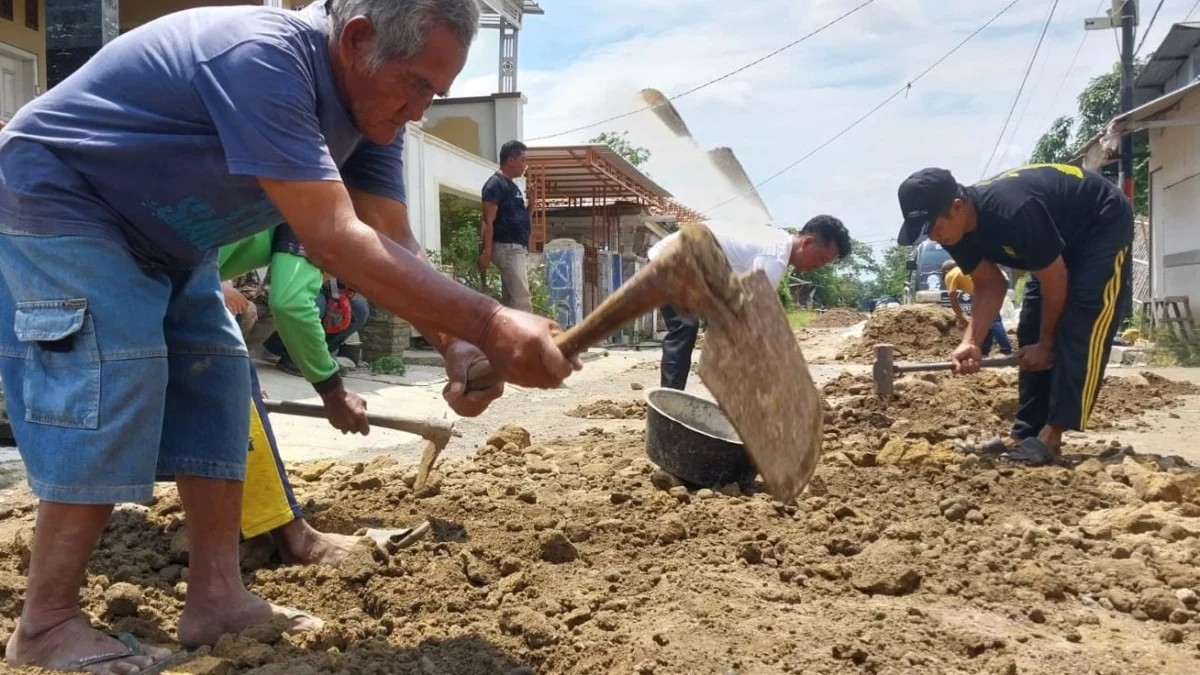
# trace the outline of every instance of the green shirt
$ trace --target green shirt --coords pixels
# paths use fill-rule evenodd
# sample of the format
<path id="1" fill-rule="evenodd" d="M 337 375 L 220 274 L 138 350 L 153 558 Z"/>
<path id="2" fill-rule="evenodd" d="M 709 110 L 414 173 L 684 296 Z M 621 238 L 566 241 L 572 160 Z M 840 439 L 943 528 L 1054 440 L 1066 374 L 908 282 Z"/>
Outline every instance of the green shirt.
<path id="1" fill-rule="evenodd" d="M 325 332 L 316 303 L 323 284 L 323 273 L 304 256 L 274 250 L 276 227 L 223 247 L 219 251 L 219 271 L 222 281 L 232 279 L 254 269 L 268 266 L 271 283 L 268 304 L 275 322 L 275 327 L 291 358 L 300 368 L 306 380 L 314 384 L 326 381 L 338 373 L 340 367 L 328 349 Z"/>

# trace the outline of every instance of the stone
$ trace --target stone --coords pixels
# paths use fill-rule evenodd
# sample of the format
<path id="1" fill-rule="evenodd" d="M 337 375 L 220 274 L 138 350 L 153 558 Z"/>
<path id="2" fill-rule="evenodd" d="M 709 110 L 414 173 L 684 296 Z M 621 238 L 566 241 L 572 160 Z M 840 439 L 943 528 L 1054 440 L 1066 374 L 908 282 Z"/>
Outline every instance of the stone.
<path id="1" fill-rule="evenodd" d="M 1142 610 L 1149 618 L 1160 621 L 1167 621 L 1175 610 L 1185 610 L 1183 603 L 1170 591 L 1162 588 L 1152 588 L 1144 591 L 1139 599 L 1138 608 Z"/>
<path id="2" fill-rule="evenodd" d="M 578 551 L 562 531 L 551 530 L 543 533 L 539 538 L 540 560 L 553 564 L 563 564 L 577 560 L 579 556 Z"/>
<path id="3" fill-rule="evenodd" d="M 640 391 L 644 389 L 644 385 L 641 385 L 643 384 L 637 382 L 633 382 L 632 384 L 631 382 L 631 389 L 635 391 Z"/>
<path id="4" fill-rule="evenodd" d="M 104 591 L 104 595 L 106 603 L 105 617 L 110 620 L 126 617 L 136 616 L 143 599 L 143 594 L 140 588 L 129 583 L 120 582 L 114 584 Z"/>
<path id="5" fill-rule="evenodd" d="M 658 538 L 659 544 L 668 545 L 688 538 L 689 534 L 687 527 L 680 518 L 673 516 L 669 516 L 661 519 Z"/>
<path id="6" fill-rule="evenodd" d="M 520 635 L 528 647 L 535 649 L 555 644 L 559 638 L 553 627 L 545 616 L 528 608 L 522 607 L 504 611 L 499 618 L 499 627 L 502 632 L 512 635 Z"/>
<path id="7" fill-rule="evenodd" d="M 487 445 L 492 445 L 498 448 L 503 448 L 508 443 L 513 443 L 520 449 L 528 449 L 531 445 L 531 437 L 529 431 L 520 426 L 509 424 L 501 427 L 492 434 L 487 441 Z"/>
<path id="8" fill-rule="evenodd" d="M 1128 613 L 1132 611 L 1137 603 L 1137 599 L 1134 595 L 1122 588 L 1114 586 L 1106 590 L 1105 596 L 1111 603 L 1116 611 L 1124 613 Z"/>
<path id="9" fill-rule="evenodd" d="M 317 481 L 334 466 L 335 463 L 331 461 L 323 461 L 301 466 L 295 470 L 295 475 L 300 478 L 309 482 L 313 482 Z"/>
<path id="10" fill-rule="evenodd" d="M 1175 590 L 1175 595 L 1187 608 L 1194 608 L 1199 601 L 1200 603 L 1200 597 L 1192 589 L 1185 588 Z"/>
<path id="11" fill-rule="evenodd" d="M 856 590 L 869 595 L 902 596 L 914 593 L 920 586 L 923 577 L 914 569 L 897 562 L 895 566 L 883 568 L 865 568 L 851 578 L 851 584 Z"/>
<path id="12" fill-rule="evenodd" d="M 1051 571 L 1034 564 L 1026 564 L 1015 571 L 1012 575 L 1013 583 L 1030 588 L 1040 593 L 1047 599 L 1055 600 L 1064 598 L 1072 589 L 1066 581 Z"/>
<path id="13" fill-rule="evenodd" d="M 408 322 L 392 314 L 375 303 L 371 303 L 371 311 L 367 322 L 359 332 L 362 345 L 362 358 L 369 363 L 385 356 L 402 357 L 411 344 L 412 328 Z"/>

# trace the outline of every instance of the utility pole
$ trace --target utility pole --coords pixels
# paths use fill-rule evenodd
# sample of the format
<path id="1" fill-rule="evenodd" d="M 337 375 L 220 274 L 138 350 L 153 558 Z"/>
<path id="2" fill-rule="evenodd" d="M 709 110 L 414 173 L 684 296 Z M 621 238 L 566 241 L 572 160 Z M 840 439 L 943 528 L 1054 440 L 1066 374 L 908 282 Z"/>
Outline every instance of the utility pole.
<path id="1" fill-rule="evenodd" d="M 1120 17 L 1121 37 L 1121 59 L 1122 69 L 1119 114 L 1125 114 L 1133 109 L 1134 95 L 1133 91 L 1134 83 L 1133 67 L 1134 49 L 1134 31 L 1137 15 L 1136 0 L 1123 0 Z M 1133 142 L 1132 134 L 1127 132 L 1122 136 L 1120 144 L 1120 164 L 1119 173 L 1122 189 L 1132 204 L 1134 197 Z"/>

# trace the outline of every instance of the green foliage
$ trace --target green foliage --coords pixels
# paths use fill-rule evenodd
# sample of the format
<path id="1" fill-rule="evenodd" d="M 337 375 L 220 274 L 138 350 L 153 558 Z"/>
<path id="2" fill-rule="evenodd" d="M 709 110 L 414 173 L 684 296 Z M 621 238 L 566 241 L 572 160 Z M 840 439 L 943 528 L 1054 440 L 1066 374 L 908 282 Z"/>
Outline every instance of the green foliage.
<path id="1" fill-rule="evenodd" d="M 905 247 L 894 245 L 884 251 L 879 264 L 877 279 L 879 292 L 873 297 L 902 297 L 908 272 L 906 264 L 911 254 L 911 247 Z"/>
<path id="2" fill-rule="evenodd" d="M 1075 145 L 1072 141 L 1072 133 L 1075 123 L 1073 118 L 1064 116 L 1057 119 L 1051 124 L 1051 128 L 1039 138 L 1030 157 L 1030 163 L 1063 163 L 1069 161 L 1074 153 Z"/>
<path id="3" fill-rule="evenodd" d="M 789 280 L 789 276 L 785 274 L 784 278 L 780 282 L 777 288 L 777 293 L 783 307 L 787 310 L 794 308 L 795 304 L 788 284 Z"/>
<path id="4" fill-rule="evenodd" d="M 372 373 L 380 375 L 404 375 L 406 372 L 406 366 L 400 358 L 391 355 L 387 355 L 375 360 L 370 366 Z"/>
<path id="5" fill-rule="evenodd" d="M 628 132 L 603 132 L 587 141 L 592 144 L 603 144 L 608 146 L 635 167 L 639 167 L 650 160 L 651 154 L 649 150 L 643 147 L 636 147 L 627 139 Z"/>
<path id="6" fill-rule="evenodd" d="M 426 252 L 433 264 L 460 282 L 477 291 L 483 291 L 482 282 L 486 280 L 488 294 L 499 301 L 501 295 L 501 276 L 495 265 L 488 266 L 484 276 L 479 272 L 477 264 L 481 244 L 479 231 L 482 221 L 482 211 L 472 206 L 464 205 L 463 201 L 450 195 L 443 194 L 441 198 L 441 226 L 442 250 Z M 545 280 L 544 267 L 540 266 L 529 270 L 529 282 L 534 312 L 549 317 L 549 290 Z"/>
<path id="7" fill-rule="evenodd" d="M 1092 79 L 1077 98 L 1077 115 L 1073 117 L 1060 117 L 1052 123 L 1050 129 L 1039 138 L 1030 157 L 1029 163 L 1064 162 L 1078 154 L 1085 144 L 1103 130 L 1109 121 L 1119 113 L 1120 101 L 1121 66 L 1118 60 L 1108 72 Z M 1134 209 L 1137 214 L 1147 214 L 1149 207 L 1149 167 L 1148 158 L 1135 160 L 1134 169 L 1135 188 Z M 1149 151 L 1148 131 L 1141 131 L 1133 133 L 1133 150 L 1135 157 Z M 1148 56 L 1134 61 L 1133 73 L 1135 79 L 1146 66 Z M 1103 173 L 1111 179 L 1116 179 L 1116 164 L 1105 168 Z"/>

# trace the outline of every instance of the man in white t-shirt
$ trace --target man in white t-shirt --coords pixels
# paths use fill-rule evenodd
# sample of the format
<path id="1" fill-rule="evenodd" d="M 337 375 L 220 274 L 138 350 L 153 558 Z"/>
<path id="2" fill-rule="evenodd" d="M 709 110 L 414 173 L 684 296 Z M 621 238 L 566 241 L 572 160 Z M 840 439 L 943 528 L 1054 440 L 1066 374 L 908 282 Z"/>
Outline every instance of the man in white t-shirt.
<path id="1" fill-rule="evenodd" d="M 760 268 L 776 287 L 787 273 L 789 266 L 793 266 L 800 272 L 812 271 L 851 254 L 850 234 L 840 220 L 828 215 L 820 215 L 810 219 L 796 236 L 772 226 L 713 224 L 708 225 L 727 257 L 734 272 L 740 275 Z M 661 310 L 667 325 L 667 335 L 664 339 L 661 369 L 661 386 L 681 390 L 686 386 L 699 325 L 698 319 L 683 315 L 670 306 L 663 306 Z M 654 261 L 664 248 L 678 237 L 680 233 L 674 233 L 653 246 L 648 253 L 648 258 Z"/>

